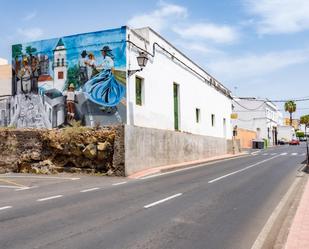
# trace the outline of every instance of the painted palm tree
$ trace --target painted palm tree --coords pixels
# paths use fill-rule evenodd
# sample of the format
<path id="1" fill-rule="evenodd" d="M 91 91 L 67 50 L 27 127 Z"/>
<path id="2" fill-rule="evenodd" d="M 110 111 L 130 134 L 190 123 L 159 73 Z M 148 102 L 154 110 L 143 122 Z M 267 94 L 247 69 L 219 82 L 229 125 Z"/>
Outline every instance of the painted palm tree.
<path id="1" fill-rule="evenodd" d="M 292 126 L 292 112 L 293 114 L 296 110 L 296 103 L 293 101 L 287 101 L 284 106 L 286 112 L 289 112 L 290 116 L 290 126 Z"/>

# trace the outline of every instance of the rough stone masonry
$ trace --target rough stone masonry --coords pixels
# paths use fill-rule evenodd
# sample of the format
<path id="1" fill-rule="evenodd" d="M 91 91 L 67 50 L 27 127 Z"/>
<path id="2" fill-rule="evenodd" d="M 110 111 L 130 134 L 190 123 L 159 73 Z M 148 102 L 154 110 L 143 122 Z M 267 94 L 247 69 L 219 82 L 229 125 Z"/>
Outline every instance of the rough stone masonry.
<path id="1" fill-rule="evenodd" d="M 109 175 L 125 176 L 124 163 L 124 158 L 123 125 L 99 128 L 75 127 L 69 127 L 61 129 L 16 129 L 6 128 L 0 129 L 0 173 L 12 172 L 35 173 L 40 173 L 45 174 L 62 172 L 79 173 L 101 173 Z"/>

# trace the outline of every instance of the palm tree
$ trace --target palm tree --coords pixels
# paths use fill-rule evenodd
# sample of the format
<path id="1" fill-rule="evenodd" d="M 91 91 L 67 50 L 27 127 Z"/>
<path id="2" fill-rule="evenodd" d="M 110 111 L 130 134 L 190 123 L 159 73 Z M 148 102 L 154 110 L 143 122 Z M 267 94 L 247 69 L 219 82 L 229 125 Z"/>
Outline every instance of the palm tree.
<path id="1" fill-rule="evenodd" d="M 290 126 L 292 126 L 292 113 L 296 111 L 296 103 L 293 101 L 287 101 L 284 106 L 286 112 L 289 112 L 290 116 Z"/>

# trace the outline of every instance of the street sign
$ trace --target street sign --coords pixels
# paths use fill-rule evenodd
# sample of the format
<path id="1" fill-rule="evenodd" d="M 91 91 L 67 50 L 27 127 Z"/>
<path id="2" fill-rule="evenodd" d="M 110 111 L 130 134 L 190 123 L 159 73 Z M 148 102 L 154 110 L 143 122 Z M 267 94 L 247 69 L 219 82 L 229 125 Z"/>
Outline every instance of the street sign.
<path id="1" fill-rule="evenodd" d="M 238 114 L 236 113 L 232 113 L 231 115 L 231 119 L 237 119 L 238 118 Z"/>

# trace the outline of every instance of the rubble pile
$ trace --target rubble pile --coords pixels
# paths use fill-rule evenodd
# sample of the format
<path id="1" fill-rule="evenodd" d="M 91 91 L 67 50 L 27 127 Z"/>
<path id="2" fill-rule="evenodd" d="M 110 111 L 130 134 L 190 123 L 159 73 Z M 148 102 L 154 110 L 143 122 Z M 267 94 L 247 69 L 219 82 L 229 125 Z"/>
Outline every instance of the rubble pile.
<path id="1" fill-rule="evenodd" d="M 101 174 L 124 176 L 123 150 L 120 148 L 123 144 L 122 139 L 122 126 L 113 126 L 101 128 L 90 128 L 79 126 L 81 127 L 69 127 L 61 129 L 12 129 L 6 128 L 0 130 L 0 173 L 11 172 L 36 173 L 47 174 L 64 172 L 77 173 L 103 173 Z"/>

